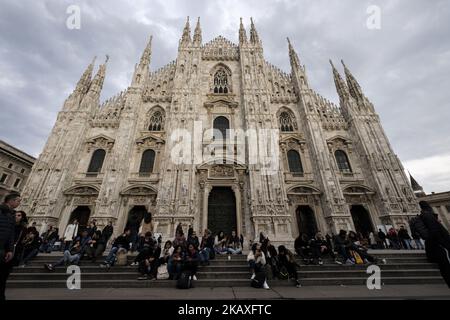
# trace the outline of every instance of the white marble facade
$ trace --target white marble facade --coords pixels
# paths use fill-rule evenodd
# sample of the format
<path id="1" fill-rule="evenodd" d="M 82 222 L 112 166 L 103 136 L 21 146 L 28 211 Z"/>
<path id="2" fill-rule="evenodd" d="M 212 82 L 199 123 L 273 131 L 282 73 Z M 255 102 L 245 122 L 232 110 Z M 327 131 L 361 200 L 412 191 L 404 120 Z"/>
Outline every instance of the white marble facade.
<path id="1" fill-rule="evenodd" d="M 114 221 L 116 235 L 124 229 L 130 210 L 135 206 L 143 206 L 152 214 L 154 230 L 171 238 L 179 221 L 185 226 L 192 224 L 198 232 L 208 227 L 208 208 L 209 194 L 214 187 L 231 187 L 235 197 L 236 230 L 248 239 L 253 239 L 263 230 L 274 242 L 287 243 L 296 238 L 302 226 L 298 212 L 302 210 L 313 216 L 317 229 L 327 233 L 358 229 L 351 213 L 352 206 L 358 206 L 357 215 L 365 211 L 373 228 L 381 224 L 397 226 L 406 223 L 409 217 L 418 213 L 417 203 L 401 164 L 393 150 L 372 104 L 364 95 L 357 81 L 344 65 L 346 81 L 332 65 L 332 70 L 340 100 L 339 107 L 319 95 L 309 85 L 305 69 L 290 42 L 288 49 L 292 72 L 288 75 L 265 60 L 262 43 L 252 21 L 249 38 L 241 20 L 238 45 L 220 36 L 207 43 L 202 42 L 200 21 L 196 26 L 192 39 L 188 20 L 184 29 L 176 59 L 157 71 L 150 71 L 151 39 L 135 69 L 131 85 L 124 91 L 100 104 L 99 99 L 105 75 L 107 62 L 103 63 L 92 79 L 94 61 L 86 69 L 73 92 L 66 100 L 42 153 L 33 168 L 24 191 L 22 207 L 42 228 L 51 223 L 64 230 L 75 208 L 82 206 L 103 226 L 110 220 Z M 279 164 L 271 175 L 263 174 L 262 164 L 252 163 L 249 155 L 230 163 L 219 164 L 207 159 L 200 162 L 175 163 L 171 155 L 176 143 L 171 137 L 176 129 L 191 131 L 211 129 L 217 117 L 226 117 L 231 129 L 255 130 L 280 129 L 277 148 Z M 98 172 L 87 172 L 95 150 L 104 150 L 104 160 Z M 145 151 L 154 161 L 152 168 L 142 171 L 142 159 Z M 201 140 L 192 142 L 193 149 L 206 145 L 208 141 Z M 336 151 L 340 157 L 348 158 L 348 165 L 337 162 Z M 289 168 L 288 152 L 295 155 Z M 302 168 L 293 169 L 299 157 Z M 244 149 L 252 147 L 247 140 Z"/>

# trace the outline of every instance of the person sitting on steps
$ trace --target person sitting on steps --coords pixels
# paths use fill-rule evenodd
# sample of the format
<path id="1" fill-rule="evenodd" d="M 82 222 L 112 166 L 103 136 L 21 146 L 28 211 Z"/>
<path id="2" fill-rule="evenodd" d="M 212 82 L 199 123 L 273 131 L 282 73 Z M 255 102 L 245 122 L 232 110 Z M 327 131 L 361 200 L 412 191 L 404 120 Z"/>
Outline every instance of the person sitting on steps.
<path id="1" fill-rule="evenodd" d="M 100 266 L 101 267 L 105 267 L 109 269 L 110 267 L 114 265 L 118 251 L 121 250 L 129 251 L 130 249 L 131 235 L 131 230 L 129 227 L 125 228 L 124 233 L 115 240 L 109 253 L 105 260 Z"/>
<path id="2" fill-rule="evenodd" d="M 242 248 L 240 244 L 240 238 L 237 236 L 236 231 L 233 230 L 230 236 L 228 237 L 226 247 L 227 245 L 227 253 L 232 254 L 241 254 L 242 252 Z"/>
<path id="3" fill-rule="evenodd" d="M 261 249 L 261 244 L 257 243 L 254 243 L 247 257 L 247 260 L 249 264 L 250 270 L 252 273 L 251 280 L 255 279 L 256 275 L 256 273 L 264 273 L 265 275 L 265 270 L 264 265 L 265 267 L 266 261 L 265 256 Z M 270 289 L 268 285 L 266 280 L 264 280 L 263 288 L 266 289 Z"/>
<path id="4" fill-rule="evenodd" d="M 322 261 L 323 256 L 328 255 L 333 259 L 336 263 L 341 264 L 336 258 L 336 257 L 332 249 L 332 248 L 329 247 L 329 243 L 323 237 L 321 232 L 317 232 L 314 238 L 311 242 L 311 248 L 313 257 L 316 263 L 320 265 L 323 265 L 323 259 Z"/>
<path id="5" fill-rule="evenodd" d="M 216 253 L 219 254 L 226 254 L 227 252 L 228 251 L 226 246 L 227 238 L 224 232 L 222 231 L 220 231 L 215 238 L 214 247 Z"/>
<path id="6" fill-rule="evenodd" d="M 282 268 L 280 267 L 285 267 L 288 272 L 290 278 L 294 279 L 296 287 L 301 287 L 300 281 L 298 279 L 297 269 L 296 268 L 298 265 L 292 252 L 282 245 L 281 244 L 278 248 L 278 260 L 280 269 Z"/>
<path id="7" fill-rule="evenodd" d="M 141 275 L 137 280 L 156 279 L 158 261 L 160 254 L 160 248 L 156 244 L 152 236 L 152 232 L 146 232 L 144 241 L 141 250 L 135 260 L 139 265 L 138 269 Z"/>
<path id="8" fill-rule="evenodd" d="M 335 237 L 335 248 L 338 253 L 342 256 L 343 260 L 346 264 L 354 264 L 354 261 L 352 261 L 349 250 L 350 250 L 351 244 L 348 238 L 347 237 L 347 231 L 343 230 L 340 230 L 339 234 Z"/>
<path id="9" fill-rule="evenodd" d="M 200 259 L 198 252 L 195 246 L 192 243 L 188 245 L 188 249 L 186 254 L 185 256 L 184 263 L 182 268 L 183 270 L 188 272 L 191 276 L 193 281 L 197 280 L 197 279 L 196 275 Z"/>
<path id="10" fill-rule="evenodd" d="M 64 256 L 57 262 L 53 264 L 45 264 L 44 267 L 49 271 L 54 271 L 56 267 L 65 265 L 66 266 L 70 264 L 71 265 L 78 265 L 81 255 L 82 250 L 81 243 L 78 239 L 69 250 L 65 250 L 64 252 Z"/>
<path id="11" fill-rule="evenodd" d="M 168 271 L 170 276 L 169 277 L 170 280 L 177 280 L 179 277 L 182 271 L 182 266 L 184 261 L 185 255 L 185 253 L 181 245 L 179 245 L 175 247 L 172 255 L 168 262 Z"/>
<path id="12" fill-rule="evenodd" d="M 296 253 L 302 258 L 305 264 L 309 264 L 313 262 L 312 251 L 311 252 L 310 240 L 307 234 L 300 234 L 298 238 L 295 241 L 294 245 Z"/>

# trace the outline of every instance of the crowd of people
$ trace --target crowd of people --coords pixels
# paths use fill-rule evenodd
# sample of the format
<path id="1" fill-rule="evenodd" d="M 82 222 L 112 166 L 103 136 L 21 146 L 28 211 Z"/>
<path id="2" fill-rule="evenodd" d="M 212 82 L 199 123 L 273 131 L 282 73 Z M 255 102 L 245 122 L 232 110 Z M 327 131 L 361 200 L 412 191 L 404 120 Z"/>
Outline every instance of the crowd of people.
<path id="1" fill-rule="evenodd" d="M 295 254 L 282 244 L 276 249 L 262 232 L 258 241 L 249 241 L 250 248 L 247 258 L 253 286 L 269 289 L 267 279 L 293 279 L 296 286 L 300 286 L 297 271 L 296 253 L 305 264 L 315 264 L 322 265 L 324 258 L 328 257 L 338 264 L 354 264 L 377 263 L 376 258 L 368 254 L 368 249 L 425 249 L 429 261 L 437 263 L 445 281 L 450 286 L 450 235 L 427 202 L 420 201 L 421 214 L 410 221 L 411 237 L 404 225 L 397 230 L 392 228 L 385 234 L 381 229 L 376 233 L 371 232 L 367 237 L 352 231 L 341 230 L 337 235 L 323 235 L 319 232 L 312 236 L 303 233 L 295 240 L 294 247 Z M 228 235 L 221 231 L 214 235 L 207 228 L 200 239 L 190 225 L 186 237 L 181 224 L 177 226 L 174 239 L 167 241 L 162 246 L 162 237 L 155 238 L 151 231 L 150 219 L 145 219 L 138 234 L 128 226 L 123 233 L 112 241 L 111 249 L 100 266 L 108 269 L 116 263 L 127 265 L 127 252 L 138 251 L 131 265 L 138 267 L 139 280 L 152 279 L 179 279 L 183 273 L 189 275 L 190 279 L 197 280 L 197 267 L 209 265 L 216 255 L 237 255 L 243 253 L 244 238 L 233 231 Z M 50 225 L 46 231 L 40 235 L 34 222 L 30 226 L 25 212 L 15 210 L 20 204 L 20 195 L 13 193 L 6 196 L 4 203 L 0 205 L 0 300 L 5 300 L 4 292 L 7 279 L 14 266 L 24 267 L 40 253 L 60 250 L 64 252 L 63 257 L 51 264 L 46 264 L 45 268 L 50 271 L 54 271 L 56 267 L 71 264 L 79 264 L 80 260 L 87 259 L 94 262 L 103 257 L 113 232 L 112 221 L 100 231 L 94 218 L 87 227 L 80 230 L 76 219 L 66 227 L 63 237 L 59 238 L 58 229 Z"/>
<path id="2" fill-rule="evenodd" d="M 197 280 L 197 271 L 199 266 L 205 266 L 210 264 L 210 260 L 215 258 L 216 254 L 220 255 L 227 254 L 234 255 L 242 253 L 243 237 L 238 237 L 234 230 L 229 236 L 220 231 L 215 237 L 210 230 L 206 229 L 203 234 L 201 241 L 191 226 L 188 227 L 187 237 L 184 232 L 181 223 L 176 228 L 174 239 L 166 241 L 162 246 L 162 237 L 155 238 L 151 231 L 138 234 L 138 242 L 136 246 L 137 254 L 130 266 L 137 266 L 139 274 L 138 280 L 171 279 L 178 280 L 183 272 L 188 273 L 192 280 Z M 132 250 L 133 245 L 131 228 L 126 228 L 123 234 L 114 241 L 111 249 L 108 255 L 100 266 L 104 268 L 111 268 L 118 261 L 117 256 L 122 252 L 125 254 Z"/>

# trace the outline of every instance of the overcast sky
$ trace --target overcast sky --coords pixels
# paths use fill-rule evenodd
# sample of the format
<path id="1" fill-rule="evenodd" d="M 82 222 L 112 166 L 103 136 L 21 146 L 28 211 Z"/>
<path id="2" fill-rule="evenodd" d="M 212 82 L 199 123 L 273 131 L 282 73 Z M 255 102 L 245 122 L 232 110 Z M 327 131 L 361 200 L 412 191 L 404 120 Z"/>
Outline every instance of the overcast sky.
<path id="1" fill-rule="evenodd" d="M 374 104 L 394 149 L 408 170 L 428 192 L 449 191 L 450 185 L 450 1 L 442 0 L 336 1 L 300 0 L 254 1 L 233 0 L 183 1 L 158 0 L 146 1 L 64 1 L 0 0 L 0 97 L 1 115 L 0 138 L 34 156 L 39 156 L 65 99 L 70 94 L 84 69 L 94 56 L 98 56 L 97 62 L 103 62 L 105 53 L 110 55 L 102 97 L 102 101 L 126 88 L 130 83 L 134 64 L 138 62 L 149 36 L 153 34 L 153 53 L 151 66 L 153 70 L 175 59 L 179 40 L 187 16 L 191 17 L 192 25 L 201 16 L 204 43 L 221 34 L 237 44 L 238 40 L 239 17 L 243 17 L 248 31 L 250 17 L 253 17 L 263 45 L 266 59 L 286 72 L 290 71 L 286 37 L 289 36 L 306 67 L 310 85 L 327 99 L 338 102 L 328 59 L 333 59 L 336 66 L 342 57 L 358 80 L 367 96 Z M 81 10 L 81 29 L 71 30 L 66 27 L 68 5 L 77 4 Z M 371 5 L 377 5 L 381 10 L 381 29 L 368 29 L 366 22 L 370 16 L 366 9 Z"/>

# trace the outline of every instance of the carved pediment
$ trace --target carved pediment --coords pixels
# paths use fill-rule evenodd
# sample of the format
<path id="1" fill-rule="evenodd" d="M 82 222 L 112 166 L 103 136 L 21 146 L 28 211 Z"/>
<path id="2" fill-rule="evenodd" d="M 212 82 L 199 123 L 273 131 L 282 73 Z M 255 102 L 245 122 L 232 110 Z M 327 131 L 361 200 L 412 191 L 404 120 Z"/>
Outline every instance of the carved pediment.
<path id="1" fill-rule="evenodd" d="M 87 196 L 98 196 L 99 192 L 99 190 L 97 186 L 85 185 L 81 185 L 83 186 L 74 186 L 70 188 L 65 191 L 64 192 L 65 195 Z"/>
<path id="2" fill-rule="evenodd" d="M 374 194 L 375 192 L 369 188 L 365 186 L 353 185 L 354 186 L 349 186 L 344 189 L 344 194 Z"/>
<path id="3" fill-rule="evenodd" d="M 302 139 L 304 138 L 302 137 L 297 134 L 298 135 L 291 135 L 293 134 L 286 136 L 282 136 L 280 140 L 280 146 L 281 146 L 288 149 L 297 149 L 299 146 L 301 150 L 303 150 L 306 145 L 306 140 Z"/>
<path id="4" fill-rule="evenodd" d="M 336 149 L 345 148 L 349 149 L 351 152 L 352 146 L 352 141 L 349 139 L 345 137 L 338 135 L 326 140 L 327 142 L 328 147 L 330 151 L 331 152 Z"/>
<path id="5" fill-rule="evenodd" d="M 133 185 L 124 189 L 120 194 L 123 196 L 147 196 L 156 195 L 157 193 L 152 187 L 145 185 Z"/>
<path id="6" fill-rule="evenodd" d="M 219 164 L 211 166 L 209 173 L 210 177 L 222 177 L 220 178 L 227 177 L 234 177 L 234 169 L 232 165 L 224 165 Z"/>
<path id="7" fill-rule="evenodd" d="M 306 186 L 298 186 L 291 188 L 288 192 L 288 194 L 321 194 L 321 191 L 315 188 L 316 187 Z"/>
<path id="8" fill-rule="evenodd" d="M 153 134 L 147 134 L 135 140 L 138 149 L 147 148 L 158 148 L 162 145 L 165 144 L 165 140 Z"/>
<path id="9" fill-rule="evenodd" d="M 89 152 L 93 149 L 97 149 L 100 148 L 109 150 L 113 147 L 114 143 L 114 139 L 102 134 L 95 136 L 86 140 L 87 148 L 87 152 Z"/>
<path id="10" fill-rule="evenodd" d="M 211 94 L 207 95 L 207 100 L 204 104 L 204 107 L 208 109 L 213 109 L 211 108 L 222 106 L 231 108 L 232 110 L 238 107 L 238 104 L 234 99 L 235 96 L 232 94 Z"/>

